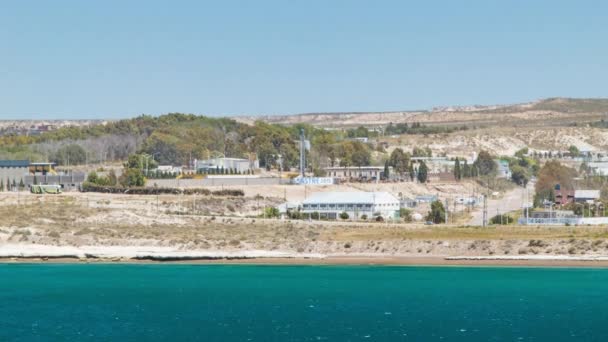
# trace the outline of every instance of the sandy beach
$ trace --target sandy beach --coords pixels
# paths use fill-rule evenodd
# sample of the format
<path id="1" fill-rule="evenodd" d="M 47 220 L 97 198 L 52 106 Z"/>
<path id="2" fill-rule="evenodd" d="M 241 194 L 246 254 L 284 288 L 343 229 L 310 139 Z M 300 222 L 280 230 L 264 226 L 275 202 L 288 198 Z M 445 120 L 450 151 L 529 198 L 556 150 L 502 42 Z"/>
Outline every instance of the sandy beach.
<path id="1" fill-rule="evenodd" d="M 220 264 L 281 265 L 366 265 L 389 266 L 519 266 L 542 267 L 608 267 L 608 255 L 580 256 L 545 255 L 521 256 L 453 256 L 371 255 L 345 255 L 301 254 L 286 252 L 257 250 L 233 252 L 203 251 L 180 251 L 169 248 L 157 248 L 130 246 L 104 246 L 63 247 L 39 245 L 3 245 L 0 249 L 0 263 L 122 263 L 203 264 L 207 265 Z"/>
<path id="2" fill-rule="evenodd" d="M 608 267 L 608 229 L 604 227 L 562 227 L 496 226 L 484 228 L 454 225 L 381 224 L 369 222 L 313 222 L 294 220 L 265 219 L 257 217 L 217 216 L 185 214 L 180 205 L 191 203 L 178 196 L 164 196 L 159 199 L 159 206 L 164 206 L 164 210 L 150 210 L 156 207 L 156 198 L 141 196 L 97 196 L 83 198 L 81 194 L 67 194 L 60 196 L 25 196 L 18 201 L 8 196 L 0 207 L 0 262 L 89 262 L 231 264 L 345 265 L 436 265 Z M 238 206 L 252 201 L 245 198 L 198 198 L 197 206 L 230 205 Z"/>

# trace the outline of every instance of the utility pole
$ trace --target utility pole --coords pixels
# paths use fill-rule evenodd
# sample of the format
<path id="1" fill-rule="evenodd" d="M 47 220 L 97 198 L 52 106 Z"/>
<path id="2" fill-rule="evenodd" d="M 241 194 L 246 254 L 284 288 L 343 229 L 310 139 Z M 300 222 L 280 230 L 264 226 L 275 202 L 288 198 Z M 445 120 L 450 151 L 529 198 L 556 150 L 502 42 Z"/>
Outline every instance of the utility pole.
<path id="1" fill-rule="evenodd" d="M 300 172 L 303 178 L 304 177 L 305 177 L 306 164 L 305 155 L 305 142 L 304 131 L 303 127 L 300 131 Z"/>
<path id="2" fill-rule="evenodd" d="M 482 225 L 484 229 L 487 225 L 487 214 L 488 216 L 487 209 L 487 195 L 483 195 L 483 221 Z"/>
<path id="3" fill-rule="evenodd" d="M 447 224 L 449 223 L 448 219 L 449 219 L 448 215 L 449 209 L 449 203 L 447 197 L 445 200 L 445 223 Z"/>

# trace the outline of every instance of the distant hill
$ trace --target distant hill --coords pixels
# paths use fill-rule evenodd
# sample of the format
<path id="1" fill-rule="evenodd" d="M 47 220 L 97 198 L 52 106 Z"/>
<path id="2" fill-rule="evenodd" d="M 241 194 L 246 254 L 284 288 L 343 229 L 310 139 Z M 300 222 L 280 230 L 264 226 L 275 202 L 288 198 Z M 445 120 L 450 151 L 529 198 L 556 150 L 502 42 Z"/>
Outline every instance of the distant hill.
<path id="1" fill-rule="evenodd" d="M 575 122 L 580 123 L 595 121 L 608 114 L 608 99 L 547 98 L 533 102 L 520 104 L 483 106 L 481 105 L 436 107 L 430 110 L 404 111 L 372 112 L 309 113 L 290 115 L 258 116 L 243 116 L 234 118 L 238 121 L 245 123 L 251 123 L 257 120 L 261 120 L 271 123 L 288 125 L 298 123 L 310 124 L 321 127 L 351 127 L 360 125 L 369 126 L 403 122 L 420 122 L 430 124 L 452 125 L 459 124 L 468 124 L 485 126 L 506 123 L 510 125 L 567 125 Z"/>

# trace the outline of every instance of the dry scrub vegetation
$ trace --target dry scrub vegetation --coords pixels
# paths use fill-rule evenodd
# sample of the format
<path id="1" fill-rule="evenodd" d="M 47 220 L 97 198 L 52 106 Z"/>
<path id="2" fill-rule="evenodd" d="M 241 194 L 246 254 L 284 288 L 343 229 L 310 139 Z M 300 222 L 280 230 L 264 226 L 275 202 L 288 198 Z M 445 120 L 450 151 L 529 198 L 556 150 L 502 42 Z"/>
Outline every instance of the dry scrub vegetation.
<path id="1" fill-rule="evenodd" d="M 3 243 L 20 244 L 39 244 L 61 246 L 154 246 L 171 247 L 186 251 L 223 251 L 260 250 L 331 255 L 398 255 L 402 256 L 507 255 L 559 254 L 566 255 L 608 255 L 608 228 L 596 227 L 573 227 L 551 228 L 525 227 L 496 227 L 488 228 L 408 225 L 402 224 L 287 221 L 254 218 L 204 215 L 205 206 L 254 205 L 255 199 L 223 198 L 201 200 L 195 205 L 198 215 L 193 215 L 178 206 L 190 202 L 179 196 L 159 198 L 161 211 L 152 210 L 156 204 L 151 197 L 137 196 L 127 199 L 111 195 L 85 200 L 80 195 L 29 197 L 21 198 L 21 204 L 0 205 L 0 249 Z M 121 206 L 114 205 L 116 200 Z"/>

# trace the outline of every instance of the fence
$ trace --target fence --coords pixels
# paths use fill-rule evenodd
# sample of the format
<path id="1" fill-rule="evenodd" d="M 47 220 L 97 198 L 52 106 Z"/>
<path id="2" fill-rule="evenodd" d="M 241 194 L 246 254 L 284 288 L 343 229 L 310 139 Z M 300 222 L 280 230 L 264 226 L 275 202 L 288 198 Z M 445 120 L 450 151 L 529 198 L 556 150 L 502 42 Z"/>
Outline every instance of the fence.
<path id="1" fill-rule="evenodd" d="M 267 178 L 237 177 L 228 177 L 224 178 L 220 177 L 208 177 L 210 178 L 196 179 L 152 179 L 148 180 L 146 186 L 153 187 L 151 186 L 181 188 L 197 187 L 212 186 L 237 186 L 260 185 L 275 185 L 290 184 L 290 179 L 283 179 L 276 177 L 272 178 L 268 177 Z"/>
<path id="2" fill-rule="evenodd" d="M 517 222 L 521 225 L 552 225 L 556 226 L 573 225 L 601 225 L 608 224 L 608 217 L 573 217 L 569 218 L 520 218 Z"/>

